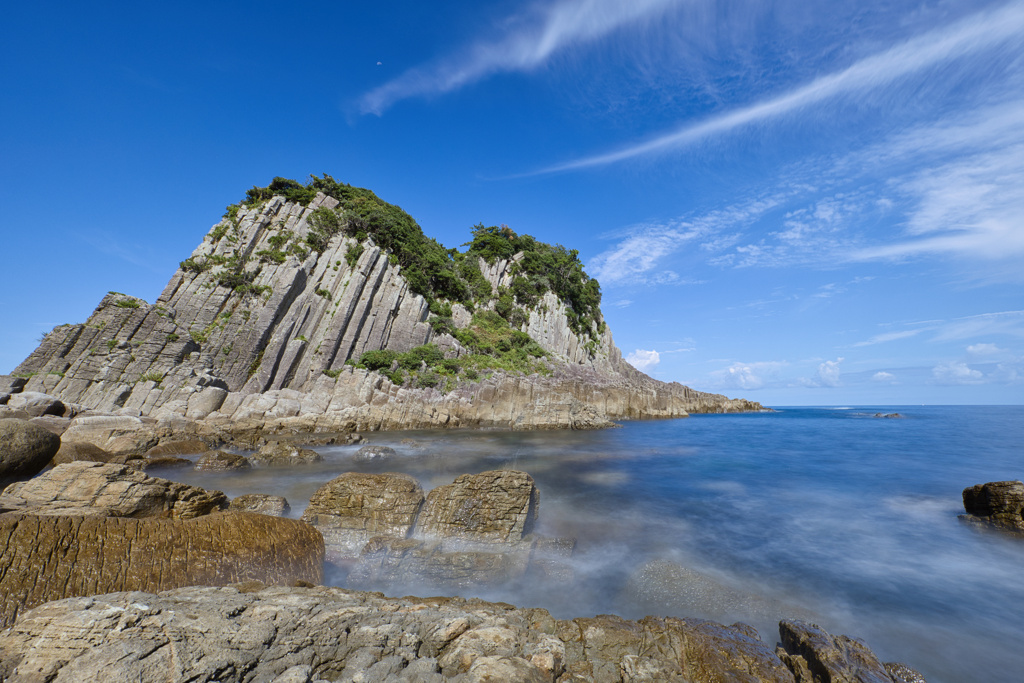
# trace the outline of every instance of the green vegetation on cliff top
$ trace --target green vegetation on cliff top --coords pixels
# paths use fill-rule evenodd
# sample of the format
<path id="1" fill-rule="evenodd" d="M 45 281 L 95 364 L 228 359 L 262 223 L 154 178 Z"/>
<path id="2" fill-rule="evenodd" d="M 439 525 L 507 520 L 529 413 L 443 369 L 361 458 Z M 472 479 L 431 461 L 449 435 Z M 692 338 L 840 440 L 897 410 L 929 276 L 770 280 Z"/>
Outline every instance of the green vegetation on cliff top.
<path id="1" fill-rule="evenodd" d="M 528 235 L 518 235 L 506 226 L 475 226 L 465 252 L 446 248 L 435 240 L 426 236 L 413 218 L 399 207 L 383 201 L 369 190 L 338 182 L 326 174 L 321 177 L 311 176 L 306 185 L 293 180 L 277 177 L 266 187 L 254 187 L 247 191 L 243 205 L 256 206 L 277 195 L 306 206 L 319 191 L 340 201 L 340 214 L 320 208 L 311 219 L 311 232 L 306 241 L 308 247 L 321 251 L 331 237 L 342 231 L 360 241 L 371 236 L 375 244 L 389 252 L 413 291 L 425 297 L 436 316 L 436 325 L 444 326 L 451 313 L 450 303 L 460 303 L 473 310 L 480 304 L 496 299 L 495 310 L 516 327 L 524 321 L 523 313 L 513 302 L 527 308 L 534 308 L 546 292 L 551 291 L 567 305 L 569 324 L 577 335 L 593 337 L 604 330 L 600 310 L 601 293 L 599 283 L 585 273 L 577 251 L 540 242 Z M 480 271 L 477 256 L 489 263 L 511 258 L 518 253 L 523 255 L 510 269 L 513 279 L 508 290 L 493 292 Z M 234 220 L 238 209 L 233 205 L 224 216 L 226 220 Z"/>

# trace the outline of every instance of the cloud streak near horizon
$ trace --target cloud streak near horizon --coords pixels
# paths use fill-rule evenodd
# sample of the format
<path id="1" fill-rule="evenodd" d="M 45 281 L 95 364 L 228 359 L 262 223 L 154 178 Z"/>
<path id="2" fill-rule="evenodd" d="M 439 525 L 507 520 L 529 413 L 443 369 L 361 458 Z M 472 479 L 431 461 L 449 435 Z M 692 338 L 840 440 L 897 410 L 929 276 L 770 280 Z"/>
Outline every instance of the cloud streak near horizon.
<path id="1" fill-rule="evenodd" d="M 930 31 L 910 39 L 899 45 L 861 60 L 841 71 L 820 77 L 805 85 L 775 97 L 715 117 L 699 123 L 687 123 L 673 131 L 620 149 L 585 157 L 526 173 L 521 176 L 541 175 L 601 166 L 682 147 L 756 123 L 769 120 L 836 97 L 881 87 L 918 72 L 1011 42 L 1024 42 L 1024 3 L 1014 2 L 992 11 L 980 12 L 946 27 Z"/>
<path id="2" fill-rule="evenodd" d="M 572 45 L 583 45 L 602 38 L 627 25 L 654 17 L 679 4 L 679 0 L 635 0 L 625 3 L 614 0 L 564 0 L 544 9 L 534 6 L 535 19 L 499 40 L 480 40 L 463 52 L 426 67 L 416 67 L 363 95 L 359 101 L 360 113 L 380 115 L 397 102 L 406 99 L 450 92 L 498 73 L 530 70 L 543 64 L 560 51 Z"/>

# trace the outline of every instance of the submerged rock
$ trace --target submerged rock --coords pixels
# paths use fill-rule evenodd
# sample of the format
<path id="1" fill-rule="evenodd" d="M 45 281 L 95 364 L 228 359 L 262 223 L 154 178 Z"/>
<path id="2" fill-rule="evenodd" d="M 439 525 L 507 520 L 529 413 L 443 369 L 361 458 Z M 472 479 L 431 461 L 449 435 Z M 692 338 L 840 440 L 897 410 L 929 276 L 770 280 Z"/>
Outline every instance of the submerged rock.
<path id="1" fill-rule="evenodd" d="M 962 494 L 966 515 L 961 515 L 960 519 L 967 522 L 995 528 L 1024 535 L 1024 484 L 1020 481 L 1000 481 L 976 485 L 963 490 Z"/>
<path id="2" fill-rule="evenodd" d="M 62 598 L 128 590 L 158 591 L 193 585 L 219 586 L 246 581 L 258 581 L 268 584 L 291 584 L 298 580 L 317 583 L 322 580 L 323 542 L 317 532 L 299 521 L 248 513 L 220 513 L 186 520 L 155 518 L 140 519 L 12 514 L 0 515 L 0 566 L 8 568 L 0 577 L 0 626 L 10 625 L 21 610 Z M 166 680 L 163 670 L 158 677 L 123 678 L 110 671 L 101 680 Z M 103 631 L 97 624 L 78 631 L 87 640 Z M 8 663 L 7 652 L 0 645 L 0 659 Z M 20 669 L 20 675 L 31 676 L 31 669 Z M 73 675 L 68 680 L 84 680 Z"/>
<path id="3" fill-rule="evenodd" d="M 78 461 L 60 465 L 29 481 L 12 484 L 0 494 L 0 508 L 38 515 L 71 515 L 101 517 L 169 517 L 187 519 L 207 514 L 227 507 L 228 499 L 223 493 L 149 476 L 127 465 Z"/>
<path id="4" fill-rule="evenodd" d="M 385 446 L 371 445 L 360 448 L 353 457 L 358 461 L 366 461 L 388 459 L 397 455 L 396 451 L 392 448 Z"/>

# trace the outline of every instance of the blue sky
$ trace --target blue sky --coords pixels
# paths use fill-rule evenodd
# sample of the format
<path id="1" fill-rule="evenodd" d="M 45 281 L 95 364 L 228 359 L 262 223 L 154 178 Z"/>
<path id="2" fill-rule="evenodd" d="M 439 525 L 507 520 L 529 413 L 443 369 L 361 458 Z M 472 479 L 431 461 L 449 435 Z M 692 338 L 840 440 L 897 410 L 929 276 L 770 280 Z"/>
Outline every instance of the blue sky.
<path id="1" fill-rule="evenodd" d="M 498 224 L 579 250 L 589 272 L 602 282 L 604 311 L 620 348 L 637 366 L 660 379 L 775 404 L 1024 403 L 1024 2 L 779 1 L 581 0 L 422 3 L 55 3 L 43 1 L 8 7 L 6 36 L 0 48 L 0 191 L 5 283 L 0 293 L 0 371 L 11 371 L 55 324 L 84 321 L 108 289 L 153 299 L 229 203 L 277 175 L 300 179 L 325 172 L 400 205 L 447 247 L 464 243 L 474 223 Z"/>

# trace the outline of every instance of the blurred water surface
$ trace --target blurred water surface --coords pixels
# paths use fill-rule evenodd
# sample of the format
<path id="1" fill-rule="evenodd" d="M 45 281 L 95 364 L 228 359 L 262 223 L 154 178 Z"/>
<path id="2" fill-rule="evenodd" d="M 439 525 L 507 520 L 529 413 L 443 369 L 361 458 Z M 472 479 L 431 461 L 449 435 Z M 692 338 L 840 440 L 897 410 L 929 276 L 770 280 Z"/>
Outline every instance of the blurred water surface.
<path id="1" fill-rule="evenodd" d="M 696 416 L 679 420 L 626 422 L 621 429 L 588 432 L 418 431 L 368 434 L 369 443 L 392 446 L 399 454 L 386 462 L 357 463 L 352 457 L 360 446 L 318 446 L 325 462 L 295 469 L 257 469 L 243 473 L 166 472 L 156 474 L 225 491 L 231 497 L 249 492 L 285 495 L 298 517 L 317 487 L 344 471 L 403 472 L 418 477 L 425 490 L 448 483 L 460 474 L 507 468 L 530 472 L 541 492 L 540 533 L 580 539 L 574 565 L 577 579 L 571 588 L 536 585 L 476 592 L 481 597 L 546 608 L 560 618 L 613 612 L 632 619 L 648 614 L 698 617 L 752 623 L 770 645 L 776 642 L 778 617 L 813 619 L 827 630 L 863 638 L 884 661 L 902 661 L 922 671 L 931 683 L 1024 680 L 1024 540 L 978 532 L 959 522 L 962 488 L 981 482 L 1024 478 L 1024 406 L 873 406 L 822 408 L 779 408 L 776 413 Z M 387 592 L 407 594 L 423 587 L 401 585 Z M 875 413 L 900 413 L 904 419 L 874 418 Z"/>

